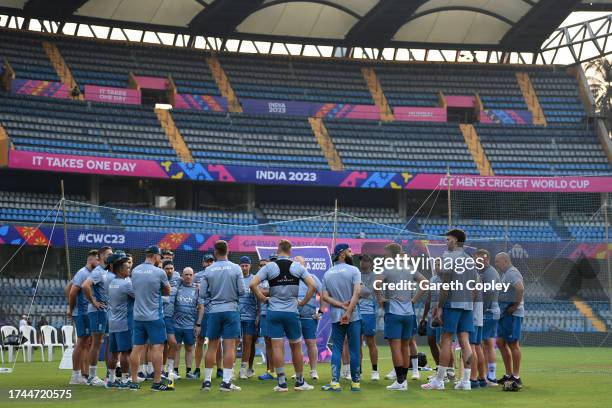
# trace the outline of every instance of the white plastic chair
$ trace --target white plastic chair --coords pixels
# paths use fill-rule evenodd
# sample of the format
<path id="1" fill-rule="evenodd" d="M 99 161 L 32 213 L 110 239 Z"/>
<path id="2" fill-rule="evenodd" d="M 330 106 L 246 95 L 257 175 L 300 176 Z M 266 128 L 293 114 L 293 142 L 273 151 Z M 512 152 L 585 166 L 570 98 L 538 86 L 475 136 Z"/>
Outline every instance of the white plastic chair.
<path id="1" fill-rule="evenodd" d="M 10 364 L 13 360 L 13 351 L 18 346 L 6 345 L 5 340 L 7 336 L 12 335 L 18 335 L 18 329 L 12 326 L 2 326 L 0 329 L 0 334 L 2 341 L 2 359 L 4 362 L 4 348 L 8 349 L 8 361 Z"/>
<path id="2" fill-rule="evenodd" d="M 74 348 L 75 344 L 74 336 L 75 332 L 74 326 L 70 325 L 65 325 L 61 327 L 63 345 L 67 348 Z"/>
<path id="3" fill-rule="evenodd" d="M 48 361 L 53 361 L 53 347 L 60 347 L 63 353 L 64 348 L 63 344 L 58 342 L 58 333 L 54 326 L 46 325 L 40 328 L 41 331 L 42 343 L 44 347 L 47 347 L 48 353 Z"/>
<path id="4" fill-rule="evenodd" d="M 32 361 L 32 348 L 40 348 L 41 352 L 41 359 L 44 363 L 44 349 L 43 345 L 38 342 L 37 334 L 35 328 L 28 325 L 20 326 L 19 333 L 28 340 L 24 342 L 20 346 L 24 354 L 24 362 L 26 362 L 26 347 L 27 349 L 27 361 L 30 362 Z"/>

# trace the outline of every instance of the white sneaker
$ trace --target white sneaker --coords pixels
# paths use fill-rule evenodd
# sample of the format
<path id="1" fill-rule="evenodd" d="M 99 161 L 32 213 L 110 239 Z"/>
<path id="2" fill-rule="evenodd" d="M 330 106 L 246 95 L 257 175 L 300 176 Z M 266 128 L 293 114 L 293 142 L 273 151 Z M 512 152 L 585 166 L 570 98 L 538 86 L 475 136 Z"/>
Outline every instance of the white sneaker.
<path id="1" fill-rule="evenodd" d="M 419 380 L 420 378 L 420 372 L 418 371 L 413 371 L 411 377 L 412 380 Z"/>
<path id="2" fill-rule="evenodd" d="M 246 368 L 242 368 L 242 366 L 239 371 L 239 378 L 242 379 L 248 379 L 247 372 Z"/>
<path id="3" fill-rule="evenodd" d="M 231 384 L 230 383 L 229 388 L 221 387 L 218 389 L 222 392 L 232 392 L 241 391 L 241 389 L 240 387 L 235 385 L 236 384 Z"/>
<path id="4" fill-rule="evenodd" d="M 246 374 L 247 378 L 251 378 L 252 377 L 255 375 L 255 371 L 253 369 L 249 368 L 248 367 Z"/>
<path id="5" fill-rule="evenodd" d="M 371 374 L 371 380 L 374 381 L 379 381 L 380 379 L 380 375 L 378 371 L 372 371 Z"/>
<path id="6" fill-rule="evenodd" d="M 72 376 L 70 380 L 69 385 L 85 385 L 87 384 L 87 380 L 81 375 L 77 375 L 79 376 Z"/>
<path id="7" fill-rule="evenodd" d="M 294 390 L 299 391 L 309 391 L 314 389 L 314 387 L 306 382 L 305 380 L 301 386 L 296 386 L 295 385 Z"/>
<path id="8" fill-rule="evenodd" d="M 451 368 L 448 369 L 446 374 L 450 382 L 451 381 L 455 381 L 456 377 L 455 372 L 455 370 Z"/>
<path id="9" fill-rule="evenodd" d="M 393 369 L 384 377 L 388 380 L 396 380 L 396 373 L 394 369 Z"/>
<path id="10" fill-rule="evenodd" d="M 106 383 L 101 379 L 97 376 L 95 376 L 87 381 L 87 384 L 91 386 L 98 387 L 105 387 Z"/>
<path id="11" fill-rule="evenodd" d="M 437 380 L 437 378 L 432 378 L 429 382 L 421 385 L 421 388 L 425 390 L 444 390 L 444 383 Z"/>
<path id="12" fill-rule="evenodd" d="M 471 390 L 471 383 L 468 379 L 468 381 L 465 381 L 461 380 L 456 384 L 454 388 L 457 390 Z"/>
<path id="13" fill-rule="evenodd" d="M 168 379 L 173 381 L 181 378 L 180 375 L 177 374 L 173 371 L 168 373 Z"/>
<path id="14" fill-rule="evenodd" d="M 318 380 L 319 378 L 319 376 L 316 370 L 311 370 L 310 373 L 310 378 L 314 380 Z"/>
<path id="15" fill-rule="evenodd" d="M 276 385 L 273 389 L 274 392 L 288 392 L 288 387 L 282 387 L 278 385 Z"/>
<path id="16" fill-rule="evenodd" d="M 145 381 L 146 381 L 146 379 L 142 377 L 138 376 L 137 379 L 137 383 L 141 383 Z"/>
<path id="17" fill-rule="evenodd" d="M 394 391 L 407 391 L 407 382 L 405 381 L 402 383 L 398 383 L 396 380 L 394 383 L 386 387 L 387 390 Z"/>

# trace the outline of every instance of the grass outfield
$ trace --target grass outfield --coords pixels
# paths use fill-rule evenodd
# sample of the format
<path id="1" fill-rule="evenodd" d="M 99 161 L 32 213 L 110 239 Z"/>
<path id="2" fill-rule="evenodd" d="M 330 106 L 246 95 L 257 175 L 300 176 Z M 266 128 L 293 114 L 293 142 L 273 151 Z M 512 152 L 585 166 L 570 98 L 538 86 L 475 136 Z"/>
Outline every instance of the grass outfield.
<path id="1" fill-rule="evenodd" d="M 469 392 L 462 392 L 449 389 L 442 391 L 422 391 L 419 386 L 429 373 L 421 372 L 423 380 L 410 382 L 408 392 L 391 392 L 383 389 L 390 381 L 369 382 L 370 366 L 366 360 L 362 392 L 351 393 L 346 387 L 341 393 L 328 393 L 320 391 L 320 386 L 330 379 L 330 368 L 328 364 L 321 364 L 318 371 L 322 378 L 317 382 L 310 382 L 316 387 L 314 391 L 301 393 L 292 391 L 282 394 L 272 393 L 273 383 L 260 381 L 254 378 L 236 383 L 242 387 L 242 392 L 229 394 L 218 392 L 218 380 L 213 381 L 213 390 L 207 394 L 199 390 L 200 381 L 177 380 L 176 391 L 163 393 L 152 393 L 147 386 L 137 392 L 81 386 L 72 387 L 72 399 L 60 401 L 38 400 L 8 400 L 8 389 L 67 389 L 70 371 L 57 369 L 58 359 L 51 363 L 32 362 L 28 363 L 18 362 L 12 374 L 0 374 L 0 406 L 23 406 L 74 407 L 76 402 L 79 407 L 144 407 L 201 406 L 208 403 L 217 408 L 233 408 L 239 404 L 243 407 L 263 407 L 281 403 L 283 408 L 321 407 L 338 408 L 361 406 L 384 407 L 395 407 L 416 404 L 433 407 L 441 406 L 454 408 L 473 407 L 504 408 L 551 407 L 602 407 L 611 406 L 612 374 L 612 348 L 574 348 L 532 347 L 523 349 L 524 364 L 522 374 L 525 387 L 517 393 L 502 392 L 499 388 L 480 389 Z M 383 376 L 390 370 L 391 364 L 387 347 L 380 347 L 379 370 Z M 256 365 L 256 371 L 260 374 L 263 369 L 261 365 Z"/>

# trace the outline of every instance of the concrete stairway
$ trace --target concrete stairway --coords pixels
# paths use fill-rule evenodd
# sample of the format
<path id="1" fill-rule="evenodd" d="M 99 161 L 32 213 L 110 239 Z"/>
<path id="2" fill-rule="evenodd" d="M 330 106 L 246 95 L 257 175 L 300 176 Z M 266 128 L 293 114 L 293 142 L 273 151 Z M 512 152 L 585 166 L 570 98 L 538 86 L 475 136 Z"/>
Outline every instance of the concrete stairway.
<path id="1" fill-rule="evenodd" d="M 337 171 L 344 170 L 344 166 L 338 153 L 321 118 L 310 117 L 308 119 L 316 139 L 331 169 Z"/>

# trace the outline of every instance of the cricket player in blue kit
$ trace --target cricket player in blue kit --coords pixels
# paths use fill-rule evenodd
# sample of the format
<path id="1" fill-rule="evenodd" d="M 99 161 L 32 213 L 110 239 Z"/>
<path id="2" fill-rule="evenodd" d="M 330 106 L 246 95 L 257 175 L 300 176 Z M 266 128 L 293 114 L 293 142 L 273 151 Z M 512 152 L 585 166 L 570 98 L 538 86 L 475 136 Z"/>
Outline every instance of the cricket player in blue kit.
<path id="1" fill-rule="evenodd" d="M 198 336 L 196 336 L 195 355 L 195 369 L 193 374 L 196 378 L 200 378 L 201 371 L 200 370 L 201 363 L 204 351 L 203 351 L 206 335 L 206 313 L 209 312 L 209 302 L 200 296 L 198 302 L 198 308 L 204 308 L 204 317 L 201 323 L 202 325 Z M 194 284 L 199 288 L 203 274 L 206 268 L 214 263 L 214 257 L 212 253 L 208 253 L 203 256 L 202 265 L 203 269 L 194 274 Z M 222 351 L 220 347 L 217 356 L 217 377 L 222 379 Z"/>
<path id="2" fill-rule="evenodd" d="M 311 297 L 310 301 L 305 305 L 298 308 L 303 339 L 306 344 L 310 369 L 310 378 L 317 381 L 319 378 L 317 370 L 318 356 L 317 337 L 318 323 L 321 317 L 320 308 L 318 304 L 316 295 Z M 298 300 L 301 301 L 305 296 L 308 291 L 308 286 L 301 280 L 299 284 Z M 322 282 L 313 274 L 311 274 L 316 286 L 316 293 L 322 296 Z M 296 255 L 295 260 L 305 267 L 305 258 Z"/>
<path id="3" fill-rule="evenodd" d="M 302 307 L 308 303 L 316 290 L 315 282 L 303 266 L 291 260 L 291 243 L 286 240 L 281 240 L 278 245 L 277 252 L 278 259 L 263 266 L 251 281 L 250 286 L 251 291 L 256 295 L 260 302 L 268 304 L 267 316 L 268 320 L 268 334 L 272 341 L 273 361 L 277 374 L 278 385 L 274 388 L 275 392 L 288 392 L 284 362 L 284 337 L 288 339 L 291 350 L 293 363 L 296 375 L 294 390 L 299 391 L 307 391 L 315 388 L 304 381 L 303 372 L 302 336 L 298 310 L 298 306 Z M 298 302 L 300 279 L 308 286 L 308 291 L 302 300 Z M 269 296 L 264 296 L 258 285 L 263 281 L 268 281 L 269 287 Z"/>
<path id="4" fill-rule="evenodd" d="M 106 388 L 124 388 L 128 379 L 129 367 L 129 357 L 132 349 L 133 325 L 133 311 L 134 293 L 131 281 L 129 277 L 130 269 L 127 255 L 122 253 L 115 256 L 112 260 L 112 268 L 115 278 L 108 284 L 109 304 L 109 351 L 114 354 L 119 354 L 121 364 L 123 380 L 115 377 L 115 373 L 114 366 L 109 367 L 109 376 Z"/>
<path id="5" fill-rule="evenodd" d="M 240 391 L 240 387 L 232 384 L 232 369 L 235 359 L 235 348 L 236 342 L 240 337 L 240 322 L 239 299 L 245 292 L 243 277 L 240 267 L 228 260 L 228 246 L 226 241 L 220 240 L 214 244 L 215 261 L 211 266 L 207 267 L 202 275 L 200 286 L 200 298 L 208 299 L 211 311 L 207 312 L 206 335 L 209 341 L 205 359 L 205 372 L 202 390 L 209 391 L 211 387 L 212 371 L 216 361 L 216 357 L 222 337 L 223 340 L 223 380 L 219 390 L 225 392 Z M 198 317 L 194 331 L 199 336 L 204 315 L 204 308 L 199 308 Z"/>
<path id="6" fill-rule="evenodd" d="M 487 365 L 486 386 L 497 386 L 496 373 L 496 356 L 495 345 L 497 334 L 497 327 L 500 316 L 500 310 L 498 301 L 499 293 L 494 287 L 483 294 L 483 331 L 482 335 L 483 345 L 483 352 Z M 484 249 L 479 249 L 475 254 L 476 259 L 480 258 L 483 266 L 478 272 L 481 280 L 484 284 L 495 285 L 501 281 L 498 271 L 490 264 L 490 253 Z"/>
<path id="7" fill-rule="evenodd" d="M 373 286 L 376 276 L 372 270 L 373 264 L 372 259 L 368 254 L 363 254 L 360 259 L 360 268 L 362 282 L 359 301 L 359 311 L 361 318 L 361 329 L 362 341 L 365 341 L 369 351 L 370 360 L 372 368 L 371 376 L 371 380 L 376 381 L 380 380 L 380 375 L 378 371 L 378 351 L 375 337 L 377 329 L 377 302 Z M 360 358 L 363 359 L 363 351 Z"/>
<path id="8" fill-rule="evenodd" d="M 73 351 L 72 358 L 73 367 L 72 376 L 69 385 L 87 384 L 86 374 L 89 366 L 88 355 L 91 340 L 89 322 L 87 315 L 87 311 L 89 302 L 86 298 L 82 289 L 82 285 L 86 281 L 90 274 L 98 266 L 98 250 L 93 250 L 88 253 L 87 260 L 87 264 L 76 273 L 68 289 L 68 300 L 69 306 L 68 313 L 72 318 L 76 328 L 77 341 Z"/>
<path id="9" fill-rule="evenodd" d="M 175 314 L 175 302 L 177 289 L 177 285 L 181 282 L 180 277 L 176 278 L 177 274 L 174 267 L 172 259 L 167 259 L 162 262 L 162 268 L 165 272 L 171 288 L 169 296 L 162 296 L 162 300 L 165 330 L 166 330 L 166 342 L 164 346 L 164 365 L 166 368 L 164 375 L 172 380 L 181 378 L 174 371 L 174 367 L 177 344 L 175 333 L 174 312 Z"/>
<path id="10" fill-rule="evenodd" d="M 89 365 L 88 385 L 102 387 L 106 383 L 96 375 L 97 366 L 99 353 L 103 338 L 107 330 L 107 313 L 108 295 L 106 291 L 107 267 L 107 259 L 112 253 L 112 249 L 107 246 L 99 249 L 98 253 L 99 263 L 82 285 L 83 292 L 89 303 L 87 311 L 90 330 L 92 339 L 88 357 Z"/>
<path id="11" fill-rule="evenodd" d="M 251 354 L 253 350 L 253 342 L 256 336 L 256 325 L 255 323 L 257 315 L 257 300 L 251 291 L 249 285 L 253 277 L 250 272 L 251 268 L 251 258 L 243 255 L 240 259 L 240 266 L 243 276 L 245 287 L 245 293 L 239 299 L 242 344 L 242 358 L 239 376 L 240 379 L 246 379 L 252 377 L 254 374 L 253 366 L 248 366 L 251 360 Z"/>
<path id="12" fill-rule="evenodd" d="M 357 306 L 361 289 L 361 274 L 358 268 L 352 265 L 352 251 L 348 244 L 337 244 L 334 249 L 333 259 L 335 263 L 323 276 L 323 301 L 330 305 L 330 311 L 332 326 L 331 340 L 333 344 L 331 361 L 332 377 L 330 384 L 321 387 L 325 391 L 341 391 L 340 379 L 344 341 L 346 336 L 349 350 L 351 378 L 351 391 L 360 391 L 360 371 L 361 320 Z"/>
<path id="13" fill-rule="evenodd" d="M 178 374 L 178 367 L 182 343 L 185 347 L 185 354 L 186 376 L 187 380 L 196 378 L 191 371 L 191 363 L 193 359 L 193 347 L 195 343 L 194 329 L 197 316 L 197 307 L 199 295 L 199 291 L 193 282 L 194 272 L 192 268 L 186 266 L 181 273 L 181 279 L 176 287 L 176 293 L 174 297 L 174 307 L 173 322 L 175 330 L 177 365 L 174 369 L 176 377 L 180 378 Z"/>
<path id="14" fill-rule="evenodd" d="M 135 296 L 134 310 L 133 349 L 130 358 L 130 368 L 132 380 L 129 384 L 129 388 L 133 390 L 139 389 L 138 378 L 138 364 L 143 350 L 148 343 L 154 372 L 154 377 L 151 389 L 155 391 L 167 391 L 174 390 L 172 381 L 161 379 L 163 356 L 163 349 L 166 338 L 166 334 L 161 297 L 169 295 L 171 289 L 165 271 L 156 266 L 161 263 L 161 250 L 156 246 L 149 246 L 146 251 L 146 258 L 144 263 L 139 265 L 133 269 L 131 278 Z"/>

